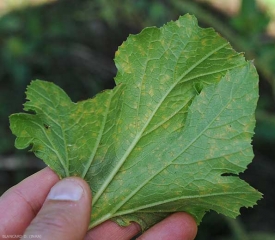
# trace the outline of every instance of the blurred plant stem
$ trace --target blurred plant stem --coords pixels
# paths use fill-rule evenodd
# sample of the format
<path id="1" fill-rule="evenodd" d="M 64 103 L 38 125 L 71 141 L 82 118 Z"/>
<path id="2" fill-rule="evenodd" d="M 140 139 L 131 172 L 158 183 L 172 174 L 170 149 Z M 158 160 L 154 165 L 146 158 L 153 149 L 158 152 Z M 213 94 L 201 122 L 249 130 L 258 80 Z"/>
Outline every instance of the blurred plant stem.
<path id="1" fill-rule="evenodd" d="M 243 226 L 241 222 L 237 219 L 233 219 L 228 217 L 224 217 L 225 220 L 229 226 L 231 230 L 233 237 L 232 239 L 237 240 L 250 240 L 250 239 Z"/>

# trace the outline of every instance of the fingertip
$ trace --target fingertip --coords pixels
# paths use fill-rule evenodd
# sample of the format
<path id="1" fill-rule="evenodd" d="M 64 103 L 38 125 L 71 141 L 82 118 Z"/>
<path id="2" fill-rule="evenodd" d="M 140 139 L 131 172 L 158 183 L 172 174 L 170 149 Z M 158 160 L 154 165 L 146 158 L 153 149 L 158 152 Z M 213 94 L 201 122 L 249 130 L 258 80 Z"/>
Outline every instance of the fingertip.
<path id="1" fill-rule="evenodd" d="M 180 235 L 181 234 L 183 234 L 184 239 L 188 240 L 192 240 L 195 239 L 198 230 L 196 221 L 195 220 L 192 216 L 184 212 L 179 212 L 173 214 L 169 217 L 171 222 L 172 221 L 175 225 L 175 229 L 177 226 L 181 231 Z"/>
<path id="2" fill-rule="evenodd" d="M 26 228 L 30 223 L 40 209 L 44 202 L 46 197 L 50 190 L 52 186 L 56 184 L 59 180 L 59 177 L 48 167 L 47 167 L 30 176 L 8 190 L 1 196 L 0 201 L 0 220 L 1 224 L 0 229 L 3 231 L 0 233 L 11 234 L 22 234 Z"/>
<path id="3" fill-rule="evenodd" d="M 88 229 L 90 219 L 91 205 L 91 193 L 89 185 L 82 179 L 77 177 L 70 177 L 61 180 L 52 187 L 41 209 L 25 232 L 26 235 L 40 234 L 45 239 L 83 239 Z"/>
<path id="4" fill-rule="evenodd" d="M 186 213 L 182 212 L 178 212 L 171 215 L 162 221 L 158 223 L 148 230 L 138 238 L 139 240 L 160 239 L 169 239 L 174 240 L 178 239 L 187 240 L 194 240 L 196 236 L 197 232 L 197 225 L 193 217 Z"/>
<path id="5" fill-rule="evenodd" d="M 86 236 L 85 240 L 92 239 L 108 240 L 111 239 L 131 239 L 141 231 L 140 227 L 137 223 L 133 222 L 128 226 L 122 227 L 124 226 L 120 226 L 116 223 L 110 220 L 108 220 L 90 230 Z"/>
<path id="6" fill-rule="evenodd" d="M 91 193 L 90 188 L 86 181 L 78 177 L 69 177 L 61 180 L 51 188 L 46 200 L 58 200 L 77 201 L 84 197 L 84 200 L 91 202 Z"/>

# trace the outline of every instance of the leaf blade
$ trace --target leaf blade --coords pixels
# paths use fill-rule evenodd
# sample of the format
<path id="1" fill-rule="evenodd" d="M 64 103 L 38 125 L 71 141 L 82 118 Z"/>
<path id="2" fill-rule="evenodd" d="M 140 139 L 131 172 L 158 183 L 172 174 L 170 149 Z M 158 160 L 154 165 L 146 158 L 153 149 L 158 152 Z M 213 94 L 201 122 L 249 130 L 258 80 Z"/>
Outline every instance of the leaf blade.
<path id="1" fill-rule="evenodd" d="M 58 173 L 61 178 L 71 175 L 83 177 L 90 184 L 93 194 L 93 212 L 90 227 L 93 227 L 108 219 L 113 219 L 122 224 L 127 224 L 131 221 L 136 221 L 145 229 L 168 214 L 177 211 L 188 211 L 199 222 L 206 211 L 211 209 L 232 217 L 236 216 L 241 206 L 251 206 L 262 196 L 245 182 L 233 176 L 222 176 L 222 174 L 237 174 L 244 170 L 253 157 L 251 142 L 255 121 L 254 113 L 258 96 L 258 78 L 255 68 L 231 48 L 229 43 L 212 30 L 199 28 L 194 17 L 187 15 L 175 22 L 171 22 L 161 28 L 147 28 L 137 35 L 129 37 L 116 53 L 115 61 L 118 69 L 115 88 L 98 94 L 95 98 L 73 104 L 68 96 L 55 85 L 40 81 L 32 82 L 27 91 L 27 102 L 24 110 L 36 112 L 33 114 L 15 114 L 10 117 L 11 129 L 17 137 L 16 144 L 17 148 L 25 148 L 33 144 L 32 150 Z"/>

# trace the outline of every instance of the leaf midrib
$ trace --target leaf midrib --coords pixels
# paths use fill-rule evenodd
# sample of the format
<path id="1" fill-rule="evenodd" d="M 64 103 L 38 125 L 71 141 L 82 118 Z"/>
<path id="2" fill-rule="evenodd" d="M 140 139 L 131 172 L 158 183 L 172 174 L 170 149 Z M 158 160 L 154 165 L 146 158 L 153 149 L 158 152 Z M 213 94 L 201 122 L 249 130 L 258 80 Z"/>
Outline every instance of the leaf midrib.
<path id="1" fill-rule="evenodd" d="M 143 187 L 157 175 L 161 172 L 167 167 L 184 152 L 204 133 L 212 124 L 223 111 L 225 110 L 232 100 L 232 88 L 230 94 L 230 98 L 229 100 L 221 110 L 217 113 L 215 117 L 213 117 L 212 121 L 208 123 L 204 129 L 191 141 L 190 142 L 183 150 L 168 163 L 167 163 L 166 167 L 161 168 L 154 174 L 140 185 L 120 203 L 113 209 L 112 214 L 113 215 L 115 215 L 117 210 L 119 209 L 127 202 Z M 246 79 L 247 77 L 247 71 L 245 77 Z M 213 96 L 212 94 L 211 99 Z M 210 103 L 210 100 L 209 101 Z"/>
<path id="2" fill-rule="evenodd" d="M 99 198 L 108 186 L 115 176 L 136 145 L 141 138 L 143 133 L 149 124 L 155 114 L 161 105 L 168 95 L 182 79 L 196 67 L 212 55 L 221 49 L 228 45 L 228 43 L 227 42 L 213 50 L 206 55 L 199 61 L 188 69 L 178 77 L 174 83 L 167 91 L 167 92 L 162 98 L 159 102 L 155 109 L 152 113 L 150 117 L 144 125 L 140 132 L 136 136 L 132 143 L 129 147 L 112 172 L 111 172 L 106 180 L 99 190 L 98 190 L 93 199 L 94 199 L 93 204 L 95 204 Z M 183 81 L 186 82 L 188 81 Z"/>
<path id="3" fill-rule="evenodd" d="M 111 90 L 112 92 L 109 97 L 108 101 L 108 105 L 104 113 L 104 118 L 102 122 L 101 126 L 96 142 L 93 150 L 89 157 L 86 165 L 82 173 L 81 177 L 84 179 L 88 171 L 91 166 L 95 156 L 98 149 L 98 147 L 102 138 L 104 129 L 105 129 L 105 125 L 107 118 L 109 110 L 111 104 L 111 100 L 115 95 L 120 88 L 121 88 L 122 84 L 119 84 L 115 89 Z"/>
<path id="4" fill-rule="evenodd" d="M 206 198 L 211 197 L 235 195 L 244 194 L 248 195 L 249 194 L 253 195 L 256 193 L 247 191 L 248 192 L 237 192 L 233 191 L 235 192 L 228 192 L 216 193 L 200 195 L 193 195 L 187 196 L 177 197 L 164 201 L 154 202 L 154 203 L 141 206 L 127 210 L 123 211 L 117 212 L 114 214 L 109 213 L 105 215 L 93 222 L 89 225 L 89 229 L 90 229 L 111 218 L 115 218 L 116 217 L 133 213 L 138 212 L 143 212 L 150 213 L 150 212 L 154 213 L 156 211 L 139 211 L 141 210 L 163 204 L 168 203 L 172 201 L 191 199 Z M 248 199 L 245 199 L 250 205 L 254 204 L 254 201 L 248 201 Z M 236 213 L 230 209 L 226 208 L 229 211 Z M 244 199 L 240 198 L 243 202 Z M 222 207 L 225 208 L 224 206 Z"/>
<path id="5" fill-rule="evenodd" d="M 254 192 L 246 191 L 242 191 L 238 192 L 234 191 L 235 192 L 224 192 L 208 194 L 200 195 L 192 195 L 186 196 L 186 195 L 179 197 L 170 198 L 166 200 L 162 201 L 155 202 L 150 204 L 143 205 L 136 208 L 128 209 L 130 210 L 119 211 L 112 215 L 112 217 L 114 217 L 129 214 L 145 209 L 157 206 L 171 202 L 188 199 L 192 199 L 197 198 L 197 199 L 210 197 L 214 197 L 221 196 L 245 194 L 246 195 L 250 194 L 254 195 L 255 194 Z M 245 200 L 248 202 L 253 204 L 254 203 L 251 199 L 251 201 L 248 201 L 248 199 L 239 198 L 243 201 Z M 143 211 L 146 212 L 150 212 L 150 211 Z M 156 211 L 152 211 L 151 212 L 155 212 Z"/>
<path id="6" fill-rule="evenodd" d="M 67 166 L 66 167 L 66 162 L 64 162 L 62 157 L 60 156 L 59 152 L 55 147 L 55 146 L 45 131 L 45 129 L 39 124 L 38 124 L 34 121 L 33 120 L 33 124 L 38 125 L 36 126 L 40 127 L 46 138 L 48 140 L 52 147 L 50 147 L 44 140 L 43 142 L 40 138 L 40 141 L 44 143 L 44 145 L 48 147 L 50 149 L 55 153 L 64 169 L 66 176 L 69 176 L 69 172 Z"/>
<path id="7" fill-rule="evenodd" d="M 63 158 L 58 154 L 60 153 L 56 150 L 55 146 L 49 138 L 43 127 L 41 127 L 45 136 L 51 144 L 55 151 L 54 151 L 56 154 L 60 162 L 64 169 L 65 173 L 65 177 L 69 177 L 69 160 L 68 156 L 67 145 L 65 135 L 63 128 L 60 124 L 59 122 L 54 119 L 39 107 L 34 106 L 32 106 L 36 108 L 34 109 L 38 109 L 42 112 L 53 122 L 61 129 L 61 132 L 62 136 L 58 136 L 60 135 L 56 133 L 56 134 L 63 142 L 64 146 L 65 158 L 63 162 Z M 34 88 L 32 88 L 32 91 L 36 92 L 36 93 L 49 102 L 52 103 L 52 101 L 43 94 L 42 94 Z M 33 105 L 29 104 L 29 108 L 30 107 Z M 58 108 L 55 106 L 54 106 L 55 107 L 54 109 Z"/>

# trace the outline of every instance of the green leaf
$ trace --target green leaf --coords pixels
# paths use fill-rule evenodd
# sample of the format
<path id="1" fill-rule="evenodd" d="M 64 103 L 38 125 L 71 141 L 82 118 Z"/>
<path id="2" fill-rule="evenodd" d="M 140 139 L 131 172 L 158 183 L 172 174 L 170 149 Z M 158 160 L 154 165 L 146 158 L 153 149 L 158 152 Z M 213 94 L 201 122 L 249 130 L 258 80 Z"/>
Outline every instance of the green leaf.
<path id="1" fill-rule="evenodd" d="M 211 209 L 231 217 L 237 216 L 241 206 L 252 207 L 262 195 L 236 176 L 246 168 L 253 158 L 251 140 L 255 123 L 254 113 L 258 97 L 258 77 L 254 66 L 231 48 L 228 42 L 212 30 L 199 28 L 195 17 L 186 14 L 175 22 L 171 22 L 161 28 L 146 28 L 140 34 L 129 36 L 116 53 L 115 61 L 118 71 L 115 79 L 117 86 L 112 90 L 104 91 L 92 99 L 75 103 L 57 86 L 49 82 L 33 81 L 27 90 L 27 100 L 23 109 L 31 113 L 13 114 L 10 118 L 12 132 L 17 136 L 16 147 L 22 149 L 32 145 L 32 151 L 55 171 L 61 178 L 69 176 L 80 176 L 88 182 L 93 192 L 93 209 L 90 229 L 108 219 L 112 219 L 123 225 L 127 225 L 131 221 L 136 221 L 145 229 L 173 212 L 186 211 L 193 215 L 199 224 L 206 211 Z"/>

